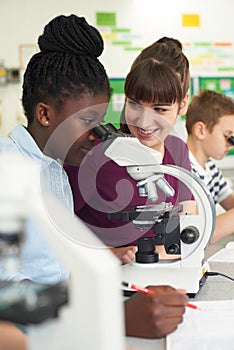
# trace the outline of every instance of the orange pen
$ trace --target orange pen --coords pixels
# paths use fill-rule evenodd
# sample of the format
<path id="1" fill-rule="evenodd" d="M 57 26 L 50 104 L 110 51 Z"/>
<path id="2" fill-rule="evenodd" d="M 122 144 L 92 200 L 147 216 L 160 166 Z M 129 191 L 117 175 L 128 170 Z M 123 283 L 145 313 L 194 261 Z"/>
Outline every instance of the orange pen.
<path id="1" fill-rule="evenodd" d="M 152 294 L 156 293 L 154 291 L 147 288 L 138 286 L 134 284 L 131 284 L 127 282 L 122 282 L 122 286 L 124 286 L 132 289 L 138 292 L 145 294 Z M 189 303 L 187 303 L 186 306 L 187 307 L 194 309 L 200 309 L 199 307 L 193 304 Z"/>

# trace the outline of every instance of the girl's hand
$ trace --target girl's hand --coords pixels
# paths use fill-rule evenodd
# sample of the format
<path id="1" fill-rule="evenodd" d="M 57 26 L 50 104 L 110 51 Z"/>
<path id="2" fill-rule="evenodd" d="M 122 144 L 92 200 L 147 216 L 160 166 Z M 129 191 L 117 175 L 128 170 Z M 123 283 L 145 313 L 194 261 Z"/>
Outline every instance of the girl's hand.
<path id="1" fill-rule="evenodd" d="M 129 263 L 133 261 L 135 261 L 135 254 L 137 251 L 137 246 L 127 246 L 129 247 L 125 247 L 115 248 L 111 247 L 109 248 L 118 258 L 121 262 L 123 264 L 125 264 Z"/>

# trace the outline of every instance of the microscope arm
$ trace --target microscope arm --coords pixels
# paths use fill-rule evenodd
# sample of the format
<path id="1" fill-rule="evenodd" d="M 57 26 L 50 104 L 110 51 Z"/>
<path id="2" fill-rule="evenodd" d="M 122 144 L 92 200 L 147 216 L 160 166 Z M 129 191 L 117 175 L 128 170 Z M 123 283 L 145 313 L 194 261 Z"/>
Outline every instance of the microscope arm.
<path id="1" fill-rule="evenodd" d="M 122 266 L 123 272 L 124 280 L 144 286 L 151 285 L 159 285 L 168 284 L 178 288 L 186 289 L 189 295 L 194 296 L 204 282 L 206 272 L 209 268 L 208 264 L 205 260 L 204 251 L 212 236 L 214 231 L 216 216 L 214 202 L 211 195 L 201 181 L 194 175 L 190 172 L 180 167 L 169 165 L 159 165 L 156 174 L 164 173 L 175 177 L 187 186 L 191 191 L 197 206 L 197 210 L 195 214 L 183 214 L 178 216 L 180 226 L 180 234 L 181 252 L 180 259 L 159 261 L 154 263 L 141 263 L 135 262 Z M 137 252 L 141 252 L 140 246 Z"/>

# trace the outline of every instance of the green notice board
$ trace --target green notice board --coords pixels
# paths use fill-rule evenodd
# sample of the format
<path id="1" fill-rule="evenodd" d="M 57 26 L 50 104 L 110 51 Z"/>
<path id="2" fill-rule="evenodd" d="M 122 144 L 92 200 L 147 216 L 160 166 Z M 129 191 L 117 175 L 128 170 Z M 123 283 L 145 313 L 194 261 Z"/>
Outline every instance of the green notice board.
<path id="1" fill-rule="evenodd" d="M 123 78 L 111 78 L 110 81 L 110 85 L 112 89 L 112 94 L 108 110 L 105 119 L 106 122 L 110 122 L 115 125 L 118 129 L 120 120 L 121 112 L 123 108 L 125 98 L 124 93 L 124 85 L 125 79 Z"/>
<path id="2" fill-rule="evenodd" d="M 194 94 L 194 78 L 190 78 L 190 84 L 189 89 L 190 99 Z"/>
<path id="3" fill-rule="evenodd" d="M 208 90 L 212 90 L 223 93 L 226 95 L 231 96 L 229 97 L 234 98 L 234 77 L 199 77 L 199 90 L 203 90 L 204 89 Z"/>

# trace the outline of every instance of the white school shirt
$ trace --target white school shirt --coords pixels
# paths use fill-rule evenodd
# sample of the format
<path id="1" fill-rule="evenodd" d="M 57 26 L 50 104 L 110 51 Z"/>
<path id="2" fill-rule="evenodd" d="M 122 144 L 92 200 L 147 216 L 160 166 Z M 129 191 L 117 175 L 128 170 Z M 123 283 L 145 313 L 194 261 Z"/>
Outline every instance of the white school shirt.
<path id="1" fill-rule="evenodd" d="M 203 182 L 205 185 L 209 190 L 214 200 L 215 204 L 222 202 L 225 199 L 231 194 L 232 194 L 232 190 L 229 186 L 227 182 L 224 178 L 221 171 L 216 165 L 213 160 L 209 159 L 208 160 L 205 165 L 205 169 L 200 165 L 190 150 L 189 152 L 189 156 L 193 173 L 197 175 Z"/>
<path id="2" fill-rule="evenodd" d="M 29 279 L 39 283 L 44 283 L 53 284 L 68 278 L 68 272 L 54 253 L 46 238 L 32 219 L 29 219 L 26 224 L 26 238 L 22 248 L 21 265 L 18 273 L 11 276 L 6 276 L 0 266 L 0 279 L 15 279 L 20 280 L 25 279 Z M 13 129 L 8 138 L 0 138 L 0 152 L 14 152 L 33 159 L 41 164 L 41 173 L 43 185 L 42 189 L 51 193 L 73 212 L 73 198 L 68 178 L 60 162 L 44 155 L 43 154 L 30 134 L 24 126 L 20 125 Z"/>

